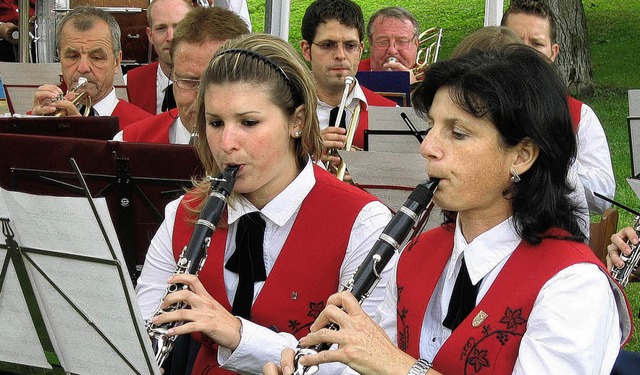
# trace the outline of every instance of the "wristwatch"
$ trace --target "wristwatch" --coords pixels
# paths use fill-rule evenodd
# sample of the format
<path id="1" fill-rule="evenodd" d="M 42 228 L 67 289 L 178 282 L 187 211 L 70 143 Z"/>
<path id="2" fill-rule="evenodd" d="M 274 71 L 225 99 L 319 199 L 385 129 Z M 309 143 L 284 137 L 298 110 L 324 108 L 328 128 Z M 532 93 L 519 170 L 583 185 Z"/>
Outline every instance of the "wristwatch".
<path id="1" fill-rule="evenodd" d="M 408 374 L 406 375 L 425 375 L 432 366 L 432 364 L 426 360 L 419 358 L 409 370 Z"/>

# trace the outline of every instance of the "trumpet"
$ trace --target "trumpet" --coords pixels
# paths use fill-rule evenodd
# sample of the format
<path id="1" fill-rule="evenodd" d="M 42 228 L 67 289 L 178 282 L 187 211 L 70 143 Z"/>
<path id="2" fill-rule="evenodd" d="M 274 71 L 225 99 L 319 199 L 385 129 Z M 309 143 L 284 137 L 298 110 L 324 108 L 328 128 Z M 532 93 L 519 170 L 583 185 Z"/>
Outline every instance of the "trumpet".
<path id="1" fill-rule="evenodd" d="M 86 97 L 86 103 L 84 111 L 80 114 L 85 117 L 89 116 L 92 107 L 91 98 L 86 91 L 82 92 L 73 99 L 72 103 L 77 106 L 78 103 Z M 87 78 L 81 76 L 78 80 L 78 84 L 70 91 L 75 93 L 88 82 Z M 53 114 L 54 117 L 62 117 L 67 115 L 67 111 L 62 108 L 58 108 Z M 55 101 L 64 100 L 64 95 L 60 93 Z"/>
<path id="2" fill-rule="evenodd" d="M 443 35 L 443 29 L 434 27 L 426 30 L 418 36 L 419 44 L 416 59 L 416 64 L 413 70 L 414 75 L 418 80 L 421 79 L 424 74 L 427 67 L 437 61 Z"/>
<path id="3" fill-rule="evenodd" d="M 352 114 L 351 120 L 347 129 L 345 145 L 343 149 L 348 151 L 351 150 L 354 136 L 358 125 L 360 113 L 360 104 L 358 104 Z M 352 86 L 356 80 L 351 76 L 346 76 L 344 80 L 345 85 L 342 97 L 340 103 L 335 123 L 329 126 L 339 127 L 340 122 L 346 108 L 346 100 Z M 342 159 L 337 167 L 332 165 L 328 160 L 325 165 L 327 170 L 336 176 L 339 180 L 343 181 L 346 171 L 346 165 Z M 336 149 L 331 149 L 327 152 L 329 156 L 339 156 L 339 155 Z"/>

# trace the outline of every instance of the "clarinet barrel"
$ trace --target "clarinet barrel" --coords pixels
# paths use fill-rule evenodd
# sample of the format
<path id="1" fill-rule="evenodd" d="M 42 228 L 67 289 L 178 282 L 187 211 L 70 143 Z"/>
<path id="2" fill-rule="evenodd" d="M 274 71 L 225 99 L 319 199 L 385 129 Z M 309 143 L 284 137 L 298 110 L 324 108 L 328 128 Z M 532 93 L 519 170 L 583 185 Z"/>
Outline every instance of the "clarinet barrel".
<path id="1" fill-rule="evenodd" d="M 361 304 L 368 297 L 379 281 L 385 267 L 396 253 L 400 251 L 403 244 L 409 237 L 415 225 L 426 211 L 431 202 L 439 181 L 438 179 L 430 179 L 420 183 L 409 196 L 404 204 L 393 217 L 377 240 L 363 262 L 358 268 L 346 286 L 344 290 L 352 293 Z M 318 366 L 302 366 L 298 364 L 299 359 L 306 355 L 319 353 L 330 348 L 330 344 L 323 343 L 310 347 L 298 347 L 294 359 L 294 375 L 313 375 L 319 370 Z M 333 324 L 326 327 L 332 329 L 340 329 Z"/>

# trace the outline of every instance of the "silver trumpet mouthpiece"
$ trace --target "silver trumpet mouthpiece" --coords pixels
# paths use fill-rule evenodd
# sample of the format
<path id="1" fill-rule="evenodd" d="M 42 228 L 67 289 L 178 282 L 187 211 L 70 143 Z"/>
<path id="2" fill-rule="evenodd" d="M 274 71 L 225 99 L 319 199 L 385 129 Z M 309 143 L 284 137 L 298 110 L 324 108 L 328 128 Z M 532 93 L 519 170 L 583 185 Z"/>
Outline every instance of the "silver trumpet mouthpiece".
<path id="1" fill-rule="evenodd" d="M 84 77 L 79 77 L 78 80 L 78 82 L 76 86 L 73 90 L 74 92 L 78 89 L 84 85 L 88 82 L 88 79 Z"/>

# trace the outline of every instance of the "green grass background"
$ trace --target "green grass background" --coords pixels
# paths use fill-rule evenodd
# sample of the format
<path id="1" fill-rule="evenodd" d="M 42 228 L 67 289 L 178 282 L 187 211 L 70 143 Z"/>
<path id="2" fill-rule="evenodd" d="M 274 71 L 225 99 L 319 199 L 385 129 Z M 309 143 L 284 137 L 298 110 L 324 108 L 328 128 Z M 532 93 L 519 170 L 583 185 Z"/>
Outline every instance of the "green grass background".
<path id="1" fill-rule="evenodd" d="M 616 200 L 640 211 L 640 202 L 628 185 L 625 179 L 631 176 L 630 150 L 627 127 L 628 105 L 627 89 L 640 89 L 640 0 L 593 0 L 583 1 L 587 22 L 587 28 L 591 47 L 595 92 L 593 96 L 579 98 L 591 106 L 598 115 L 604 127 L 609 143 L 617 183 Z M 390 5 L 400 5 L 411 11 L 421 23 L 423 30 L 429 27 L 438 26 L 444 29 L 440 59 L 447 58 L 457 43 L 472 31 L 484 25 L 484 0 L 406 0 L 399 4 L 380 0 L 355 0 L 363 9 L 365 20 L 378 9 Z M 301 19 L 311 0 L 296 0 L 291 3 L 289 41 L 299 49 Z M 248 0 L 249 7 L 254 31 L 263 31 L 265 4 L 263 0 Z M 636 319 L 636 327 L 640 324 L 637 315 L 640 308 L 640 283 L 629 283 L 627 291 Z M 640 352 L 640 335 L 636 331 L 626 349 Z M 633 221 L 633 215 L 620 211 L 619 227 L 631 225 Z M 597 216 L 592 220 L 600 220 Z M 510 2 L 506 0 L 505 7 Z"/>

